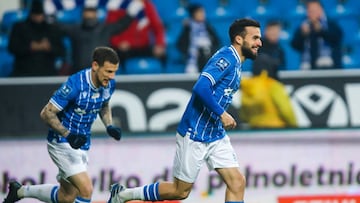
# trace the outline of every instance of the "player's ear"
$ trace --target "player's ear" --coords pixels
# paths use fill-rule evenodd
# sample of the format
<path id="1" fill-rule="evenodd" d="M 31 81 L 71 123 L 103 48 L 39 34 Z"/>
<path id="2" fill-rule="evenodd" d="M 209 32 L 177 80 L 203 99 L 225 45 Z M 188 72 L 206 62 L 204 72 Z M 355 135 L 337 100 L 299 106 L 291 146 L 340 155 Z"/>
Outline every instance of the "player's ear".
<path id="1" fill-rule="evenodd" d="M 97 71 L 99 68 L 99 66 L 97 62 L 95 61 L 93 61 L 92 64 L 92 69 L 93 71 Z"/>
<path id="2" fill-rule="evenodd" d="M 243 39 L 240 35 L 236 35 L 235 38 L 235 42 L 240 45 L 244 44 L 243 43 Z"/>

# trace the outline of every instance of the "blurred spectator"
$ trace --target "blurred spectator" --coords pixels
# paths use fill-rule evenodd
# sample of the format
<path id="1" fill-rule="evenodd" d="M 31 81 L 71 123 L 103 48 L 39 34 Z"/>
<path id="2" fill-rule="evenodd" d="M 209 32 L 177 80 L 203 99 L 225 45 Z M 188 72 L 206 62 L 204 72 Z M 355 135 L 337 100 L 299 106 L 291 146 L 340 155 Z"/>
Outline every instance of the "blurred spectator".
<path id="1" fill-rule="evenodd" d="M 166 47 L 165 40 L 165 31 L 161 20 L 158 14 L 156 9 L 151 0 L 142 0 L 144 4 L 144 9 L 130 25 L 126 30 L 111 37 L 110 42 L 111 46 L 117 51 L 120 59 L 120 63 L 123 68 L 126 60 L 126 59 L 136 57 L 155 57 L 161 60 L 164 69 L 165 68 L 166 62 L 166 55 L 165 51 Z M 110 10 L 107 17 L 106 22 L 109 23 L 113 23 L 124 17 L 126 14 L 126 10 L 122 8 L 115 10 Z"/>
<path id="2" fill-rule="evenodd" d="M 291 42 L 292 47 L 302 54 L 302 59 L 300 69 L 327 69 L 342 68 L 342 59 L 341 46 L 343 34 L 342 30 L 334 20 L 328 19 L 319 0 L 308 0 L 306 3 L 307 13 L 307 17 L 295 32 L 294 36 Z"/>
<path id="3" fill-rule="evenodd" d="M 61 31 L 57 26 L 46 22 L 42 1 L 38 0 L 33 0 L 29 15 L 29 16 L 25 21 L 17 22 L 12 29 L 10 34 L 8 47 L 9 51 L 15 56 L 14 69 L 12 76 L 48 76 L 57 75 L 57 70 L 55 64 L 57 58 L 65 55 L 65 50 L 63 45 Z"/>
<path id="4" fill-rule="evenodd" d="M 178 49 L 182 52 L 184 60 L 186 65 L 185 72 L 190 73 L 197 73 L 201 72 L 204 66 L 208 60 L 212 55 L 220 46 L 220 42 L 214 30 L 206 20 L 206 13 L 202 5 L 198 4 L 193 4 L 189 6 L 188 11 L 191 19 L 185 21 L 183 26 L 182 31 L 177 41 L 176 45 Z"/>
<path id="5" fill-rule="evenodd" d="M 267 55 L 258 55 L 258 60 L 253 62 L 253 76 L 248 78 L 244 77 L 241 82 L 241 88 L 242 92 L 241 97 L 241 106 L 239 116 L 242 121 L 249 124 L 250 128 L 264 129 L 269 128 L 285 128 L 296 127 L 297 123 L 290 99 L 285 87 L 282 83 L 270 77 L 267 70 L 274 69 L 277 64 L 272 58 Z"/>
<path id="6" fill-rule="evenodd" d="M 114 34 L 123 32 L 124 30 L 128 28 L 136 15 L 143 9 L 143 2 L 139 0 L 132 0 L 128 6 L 127 12 L 124 15 L 124 17 L 113 23 L 106 24 L 99 21 L 97 14 L 97 8 L 93 7 L 84 7 L 82 14 L 82 20 L 81 24 L 62 24 L 61 26 L 66 35 L 70 38 L 71 42 L 72 54 L 72 69 L 71 73 L 77 72 L 81 69 L 91 66 L 90 60 L 92 55 L 92 50 L 99 46 L 109 46 L 110 37 Z"/>
<path id="7" fill-rule="evenodd" d="M 267 70 L 269 74 L 269 76 L 271 76 L 276 79 L 278 78 L 277 76 L 278 70 L 286 70 L 285 65 L 286 61 L 285 56 L 285 52 L 279 41 L 280 39 L 281 29 L 281 25 L 279 21 L 271 20 L 269 21 L 268 21 L 265 27 L 264 36 L 262 39 L 263 46 L 259 49 L 259 54 L 265 54 L 269 56 L 275 60 L 276 64 L 276 65 L 273 70 Z"/>

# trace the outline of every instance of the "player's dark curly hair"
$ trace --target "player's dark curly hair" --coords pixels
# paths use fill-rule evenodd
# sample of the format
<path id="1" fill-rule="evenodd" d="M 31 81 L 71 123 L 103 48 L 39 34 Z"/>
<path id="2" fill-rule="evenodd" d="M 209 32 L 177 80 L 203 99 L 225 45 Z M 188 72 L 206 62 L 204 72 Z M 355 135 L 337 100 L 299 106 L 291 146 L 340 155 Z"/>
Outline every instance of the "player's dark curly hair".
<path id="1" fill-rule="evenodd" d="M 229 37 L 232 44 L 235 40 L 235 37 L 238 35 L 245 37 L 246 33 L 245 27 L 250 27 L 248 26 L 256 27 L 260 28 L 260 23 L 257 21 L 252 19 L 246 18 L 241 18 L 243 19 L 238 19 L 234 21 L 231 25 L 229 29 Z"/>
<path id="2" fill-rule="evenodd" d="M 109 62 L 112 64 L 118 64 L 119 62 L 119 58 L 117 54 L 112 48 L 103 46 L 105 47 L 96 47 L 93 52 L 92 56 L 92 60 L 98 63 L 98 64 L 101 68 L 107 60 Z"/>

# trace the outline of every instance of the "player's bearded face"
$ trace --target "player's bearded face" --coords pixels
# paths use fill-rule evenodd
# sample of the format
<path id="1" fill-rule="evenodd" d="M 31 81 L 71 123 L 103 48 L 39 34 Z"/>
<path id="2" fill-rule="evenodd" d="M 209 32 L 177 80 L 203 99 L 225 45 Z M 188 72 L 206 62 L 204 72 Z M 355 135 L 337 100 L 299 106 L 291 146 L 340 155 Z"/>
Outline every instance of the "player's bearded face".
<path id="1" fill-rule="evenodd" d="M 256 47 L 252 47 L 248 42 L 244 40 L 244 42 L 241 48 L 242 52 L 242 54 L 246 57 L 244 58 L 252 59 L 252 60 L 256 59 L 257 55 L 257 51 L 254 52 L 252 49 Z"/>
<path id="2" fill-rule="evenodd" d="M 98 77 L 98 81 L 101 86 L 106 87 L 108 85 L 109 81 L 109 80 L 101 70 L 100 73 L 99 72 L 97 79 Z"/>
<path id="3" fill-rule="evenodd" d="M 106 61 L 104 64 L 104 66 L 102 67 L 97 68 L 96 73 L 96 82 L 97 87 L 101 86 L 105 87 L 109 84 L 110 80 L 114 79 L 115 75 L 116 72 L 118 68 L 118 64 L 112 64 Z"/>

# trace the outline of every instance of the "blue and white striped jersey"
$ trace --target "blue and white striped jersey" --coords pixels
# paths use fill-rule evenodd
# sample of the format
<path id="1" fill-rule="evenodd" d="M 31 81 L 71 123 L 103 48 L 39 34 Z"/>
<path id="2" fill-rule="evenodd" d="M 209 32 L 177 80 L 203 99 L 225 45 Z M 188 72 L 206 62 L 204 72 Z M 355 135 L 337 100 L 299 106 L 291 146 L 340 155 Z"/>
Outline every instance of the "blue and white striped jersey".
<path id="1" fill-rule="evenodd" d="M 93 123 L 105 102 L 109 101 L 111 96 L 115 89 L 115 80 L 111 80 L 107 87 L 102 87 L 96 88 L 93 84 L 91 78 L 91 67 L 78 72 L 70 76 L 66 82 L 57 90 L 51 98 L 50 101 L 59 111 L 58 116 L 61 122 L 71 133 L 85 135 L 87 136 L 87 143 L 80 148 L 83 149 L 88 150 L 90 146 L 91 124 Z M 48 136 L 48 141 L 55 139 L 59 142 L 67 142 L 66 138 L 63 137 L 50 129 Z"/>
<path id="2" fill-rule="evenodd" d="M 230 46 L 222 48 L 215 53 L 208 62 L 201 73 L 200 77 L 206 77 L 211 81 L 213 96 L 219 105 L 226 110 L 232 102 L 232 95 L 239 89 L 241 73 L 241 59 L 233 46 Z M 178 133 L 183 136 L 189 135 L 192 140 L 208 143 L 223 138 L 225 135 L 225 130 L 222 125 L 220 117 L 206 108 L 200 98 L 193 93 L 187 106 L 177 129 Z"/>

